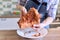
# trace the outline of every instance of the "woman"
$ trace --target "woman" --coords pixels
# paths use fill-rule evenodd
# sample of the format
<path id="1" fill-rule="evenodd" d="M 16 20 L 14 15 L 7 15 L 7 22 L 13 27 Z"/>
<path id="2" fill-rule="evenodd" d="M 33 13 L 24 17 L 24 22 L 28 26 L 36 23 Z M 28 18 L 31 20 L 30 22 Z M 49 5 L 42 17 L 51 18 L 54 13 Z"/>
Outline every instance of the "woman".
<path id="1" fill-rule="evenodd" d="M 36 23 L 33 28 L 34 29 L 36 29 L 36 26 L 41 28 L 45 28 L 48 29 L 49 28 L 49 24 L 51 24 L 55 18 L 56 16 L 56 11 L 58 6 L 59 0 L 27 0 L 27 2 L 25 6 L 25 7 L 27 10 L 27 11 L 32 7 L 36 8 L 41 15 L 42 16 L 41 21 L 41 23 L 37 25 Z M 40 38 L 36 39 L 30 39 L 22 38 L 25 40 L 40 40 Z M 24 8 L 23 9 L 24 11 Z M 25 12 L 26 12 L 26 11 L 25 10 Z M 38 29 L 39 29 L 39 28 L 38 27 Z"/>

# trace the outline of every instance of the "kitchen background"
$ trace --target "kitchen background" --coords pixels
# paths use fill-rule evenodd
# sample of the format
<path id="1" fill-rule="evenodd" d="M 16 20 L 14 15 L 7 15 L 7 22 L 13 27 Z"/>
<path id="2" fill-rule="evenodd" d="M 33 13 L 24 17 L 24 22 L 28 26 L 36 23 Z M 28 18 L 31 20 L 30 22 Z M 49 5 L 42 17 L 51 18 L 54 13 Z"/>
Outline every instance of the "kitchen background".
<path id="1" fill-rule="evenodd" d="M 12 0 L 12 1 L 11 0 L 0 0 L 0 40 L 22 40 L 23 38 L 20 37 L 20 36 L 17 35 L 16 29 L 18 29 L 17 21 L 18 21 L 20 15 L 19 15 L 20 13 L 19 14 L 20 10 L 16 9 L 16 6 L 15 5 L 19 3 L 17 1 L 19 1 L 19 0 Z M 57 15 L 56 15 L 56 18 L 53 23 L 50 24 L 50 29 L 48 30 L 48 34 L 44 37 L 44 40 L 60 40 L 60 2 L 59 2 L 58 10 L 57 10 Z M 20 0 L 21 5 L 24 5 L 26 3 L 25 1 L 27 0 Z M 9 8 L 11 8 L 9 9 Z M 2 4 L 3 4 L 3 5 Z M 4 11 L 5 11 L 5 12 Z M 4 12 L 4 13 L 3 13 Z"/>
<path id="2" fill-rule="evenodd" d="M 0 26 L 1 28 L 5 28 L 4 25 L 7 26 L 16 26 L 18 25 L 14 25 L 14 23 L 17 24 L 18 19 L 20 15 L 20 10 L 16 9 L 16 5 L 20 3 L 20 4 L 24 6 L 26 2 L 26 0 L 2 0 L 4 1 L 0 0 Z M 56 18 L 53 23 L 50 24 L 50 28 L 55 28 L 60 26 L 60 3 L 59 1 L 59 6 L 58 6 Z M 13 24 L 11 24 L 11 20 L 12 22 Z M 8 28 L 10 27 L 6 27 Z M 17 20 L 17 21 L 16 22 L 16 20 Z M 9 21 L 9 22 L 8 23 L 8 21 Z M 6 23 L 5 24 L 5 22 L 6 22 Z"/>

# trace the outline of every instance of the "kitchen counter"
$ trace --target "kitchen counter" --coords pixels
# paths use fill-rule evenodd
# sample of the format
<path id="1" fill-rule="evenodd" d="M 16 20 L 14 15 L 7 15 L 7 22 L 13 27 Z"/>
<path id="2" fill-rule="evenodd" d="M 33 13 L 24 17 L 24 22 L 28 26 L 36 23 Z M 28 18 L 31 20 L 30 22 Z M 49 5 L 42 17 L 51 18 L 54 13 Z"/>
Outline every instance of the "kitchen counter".
<path id="1" fill-rule="evenodd" d="M 9 15 L 5 16 L 0 16 L 0 18 L 19 18 L 21 16 L 17 15 Z"/>
<path id="2" fill-rule="evenodd" d="M 0 30 L 0 40 L 22 40 L 22 38 L 21 37 L 17 35 L 16 30 Z M 48 35 L 44 37 L 44 40 L 60 40 L 60 28 L 52 28 L 48 30 L 50 32 L 47 34 Z"/>
<path id="3" fill-rule="evenodd" d="M 11 14 L 5 14 L 0 16 L 0 18 L 19 18 L 20 16 L 20 14 L 13 14 L 9 13 Z M 60 14 L 57 13 L 56 18 L 60 18 Z"/>
<path id="4" fill-rule="evenodd" d="M 60 27 L 56 28 L 53 28 L 49 29 L 49 31 L 46 37 L 44 37 L 44 40 L 60 40 Z"/>

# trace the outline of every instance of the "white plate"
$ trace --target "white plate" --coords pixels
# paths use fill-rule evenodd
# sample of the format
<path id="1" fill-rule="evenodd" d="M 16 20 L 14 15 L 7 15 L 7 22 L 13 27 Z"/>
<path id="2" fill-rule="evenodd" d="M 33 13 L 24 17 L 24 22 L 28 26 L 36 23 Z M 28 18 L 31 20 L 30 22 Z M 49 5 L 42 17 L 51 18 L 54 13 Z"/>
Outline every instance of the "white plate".
<path id="1" fill-rule="evenodd" d="M 20 36 L 27 38 L 41 38 L 47 35 L 48 32 L 47 29 L 43 28 L 40 30 L 40 33 L 41 35 L 37 37 L 30 36 L 29 34 L 25 35 L 23 34 L 25 33 L 20 30 L 17 30 L 17 34 Z"/>

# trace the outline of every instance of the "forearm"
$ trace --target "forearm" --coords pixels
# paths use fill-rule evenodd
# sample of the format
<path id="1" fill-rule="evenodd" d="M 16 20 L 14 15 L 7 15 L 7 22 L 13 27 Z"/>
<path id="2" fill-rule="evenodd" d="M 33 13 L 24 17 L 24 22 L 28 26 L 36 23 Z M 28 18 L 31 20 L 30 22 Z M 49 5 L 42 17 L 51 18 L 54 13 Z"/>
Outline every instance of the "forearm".
<path id="1" fill-rule="evenodd" d="M 51 17 L 47 17 L 47 19 L 43 21 L 40 25 L 43 27 L 44 27 L 52 23 L 54 19 Z"/>
<path id="2" fill-rule="evenodd" d="M 58 7 L 59 0 L 55 0 L 51 5 L 49 9 L 49 11 L 48 16 L 50 17 L 46 17 L 48 18 L 42 22 L 41 25 L 43 27 L 44 27 L 52 23 L 56 16 L 57 7 Z"/>

